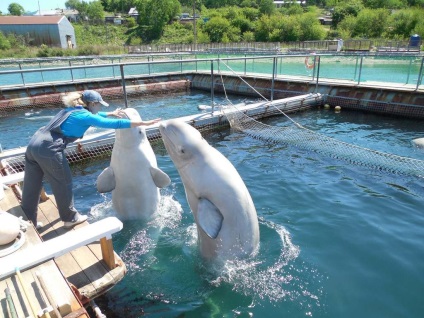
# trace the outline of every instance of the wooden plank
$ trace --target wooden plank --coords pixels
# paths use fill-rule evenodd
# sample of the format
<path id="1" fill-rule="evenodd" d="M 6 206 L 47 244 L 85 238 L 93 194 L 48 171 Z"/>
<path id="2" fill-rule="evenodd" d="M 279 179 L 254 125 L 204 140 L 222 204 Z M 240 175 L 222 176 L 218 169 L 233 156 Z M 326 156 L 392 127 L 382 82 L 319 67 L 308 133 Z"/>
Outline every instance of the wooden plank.
<path id="1" fill-rule="evenodd" d="M 92 283 L 96 290 L 99 294 L 103 293 L 105 287 L 103 286 L 107 285 L 107 282 L 113 281 L 113 277 L 111 276 L 109 272 L 98 260 L 88 247 L 84 246 L 80 248 L 71 252 L 74 257 Z"/>
<path id="2" fill-rule="evenodd" d="M 90 280 L 72 254 L 68 253 L 54 260 L 59 267 L 68 281 L 79 289 L 81 286 L 85 286 L 91 295 L 97 290 Z M 44 218 L 49 221 L 49 226 L 44 226 L 41 233 L 42 239 L 46 241 L 56 237 L 69 231 L 63 228 L 63 223 L 60 219 L 57 210 L 56 204 L 53 196 L 50 196 L 49 200 L 42 203 L 39 206 Z"/>
<path id="3" fill-rule="evenodd" d="M 36 271 L 43 277 L 45 284 L 50 294 L 54 300 L 54 303 L 58 305 L 61 314 L 65 315 L 71 312 L 80 308 L 80 305 L 68 284 L 62 274 L 58 269 L 56 265 L 52 260 L 48 262 L 36 267 Z M 61 282 L 60 284 L 57 282 Z"/>
<path id="4" fill-rule="evenodd" d="M 0 205 L 2 209 L 2 210 L 7 211 L 14 215 L 18 217 L 22 216 L 24 220 L 28 220 L 25 214 L 22 210 L 20 206 L 20 204 L 16 198 L 16 197 L 12 190 L 10 188 L 5 190 L 5 197 L 1 200 L 0 201 Z"/>
<path id="5" fill-rule="evenodd" d="M 37 317 L 37 313 L 40 312 L 41 308 L 34 290 L 32 287 L 33 282 L 33 278 L 31 274 L 31 271 L 27 271 L 20 273 L 19 270 L 16 274 L 16 277 L 18 277 L 19 289 L 20 290 L 23 297 L 25 298 L 29 305 L 29 310 L 32 315 L 32 316 Z"/>
<path id="6" fill-rule="evenodd" d="M 115 264 L 118 264 L 117 265 L 114 269 L 110 270 L 109 269 L 109 273 L 114 277 L 114 283 L 117 283 L 125 276 L 126 272 L 126 267 L 124 263 L 120 257 L 116 252 L 114 252 L 115 260 Z M 100 242 L 97 241 L 87 245 L 93 253 L 96 256 L 100 263 L 104 265 L 106 269 L 108 269 L 106 264 L 102 260 L 102 254 L 101 249 Z"/>
<path id="7" fill-rule="evenodd" d="M 24 296 L 23 296 L 18 284 L 17 280 L 15 276 L 12 277 L 6 280 L 7 285 L 11 293 L 12 299 L 15 306 L 18 317 L 26 317 L 31 316 L 31 311 L 29 305 Z"/>
<path id="8" fill-rule="evenodd" d="M 83 285 L 90 293 L 95 293 L 96 289 L 86 274 L 70 252 L 67 254 L 55 259 L 55 261 L 65 277 L 67 278 L 68 282 L 76 286 L 79 290 Z M 80 291 L 82 295 L 86 294 Z"/>
<path id="9" fill-rule="evenodd" d="M 24 177 L 24 172 L 20 172 L 18 173 L 14 173 L 9 175 L 1 176 L 0 177 L 0 184 L 11 185 L 11 184 L 15 184 L 19 182 L 23 181 Z"/>
<path id="10" fill-rule="evenodd" d="M 0 281 L 0 310 L 3 315 L 4 316 L 0 316 L 1 317 L 7 318 L 11 317 L 10 313 L 10 309 L 8 305 L 6 297 L 6 293 L 5 291 L 7 287 L 7 285 L 5 281 Z"/>
<path id="11" fill-rule="evenodd" d="M 36 244 L 30 249 L 24 249 L 14 254 L 9 255 L 3 258 L 3 262 L 0 265 L 0 278 L 5 277 L 13 273 L 15 268 L 19 268 L 22 270 L 41 263 L 50 259 L 56 258 L 69 252 L 74 251 L 74 258 L 80 263 L 84 263 L 83 268 L 88 268 L 86 264 L 88 259 L 95 259 L 91 264 L 97 262 L 97 259 L 85 245 L 90 243 L 103 237 L 108 237 L 122 229 L 122 223 L 115 217 L 108 217 L 94 223 L 80 228 L 74 231 L 70 231 L 53 239 Z M 78 254 L 78 250 L 83 251 L 82 260 L 75 256 Z"/>
<path id="12" fill-rule="evenodd" d="M 116 277 L 112 275 L 107 266 L 102 260 L 100 245 L 98 241 L 87 245 L 89 246 L 93 244 L 98 245 L 98 253 L 93 253 L 92 248 L 82 247 L 77 249 L 68 254 L 56 259 L 56 262 L 70 282 L 77 287 L 82 294 L 90 298 L 102 293 L 106 290 L 112 287 L 111 284 L 115 284 L 123 278 L 125 271 L 121 274 L 117 274 Z M 40 204 L 44 214 L 51 218 L 56 217 L 53 211 L 57 210 L 54 197 L 50 197 L 50 200 Z M 56 228 L 55 233 L 42 232 L 43 239 L 50 239 L 56 234 L 60 235 L 69 231 L 61 227 L 56 227 L 64 223 L 59 220 L 53 221 Z M 89 223 L 85 223 L 74 227 L 74 230 L 83 227 Z"/>
<path id="13" fill-rule="evenodd" d="M 108 269 L 112 269 L 116 267 L 114 253 L 112 239 L 101 238 L 100 240 L 102 255 L 102 257 L 104 261 L 108 267 Z"/>

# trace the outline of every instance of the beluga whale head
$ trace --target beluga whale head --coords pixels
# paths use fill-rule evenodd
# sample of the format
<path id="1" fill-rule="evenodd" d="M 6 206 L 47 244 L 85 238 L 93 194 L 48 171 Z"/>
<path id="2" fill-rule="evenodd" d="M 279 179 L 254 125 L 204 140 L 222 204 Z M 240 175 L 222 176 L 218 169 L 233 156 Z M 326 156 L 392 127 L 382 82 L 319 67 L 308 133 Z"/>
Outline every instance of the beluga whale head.
<path id="1" fill-rule="evenodd" d="M 257 214 L 253 201 L 247 188 L 237 171 L 230 161 L 204 139 L 199 131 L 190 125 L 177 119 L 173 119 L 160 123 L 159 128 L 166 149 L 177 169 L 183 183 L 188 202 L 196 223 L 200 253 L 206 260 L 217 259 L 222 261 L 248 257 L 256 254 L 259 244 L 259 228 Z"/>

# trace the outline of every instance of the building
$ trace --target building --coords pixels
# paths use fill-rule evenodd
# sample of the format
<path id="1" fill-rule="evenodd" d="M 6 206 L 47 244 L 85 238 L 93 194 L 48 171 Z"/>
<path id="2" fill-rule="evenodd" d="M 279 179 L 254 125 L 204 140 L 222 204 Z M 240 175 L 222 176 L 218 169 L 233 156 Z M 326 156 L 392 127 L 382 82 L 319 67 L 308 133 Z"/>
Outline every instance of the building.
<path id="1" fill-rule="evenodd" d="M 306 5 L 306 0 L 299 1 L 295 1 L 288 0 L 284 1 L 273 1 L 276 7 L 279 8 L 286 6 L 288 6 L 294 4 L 302 5 Z"/>
<path id="2" fill-rule="evenodd" d="M 23 35 L 29 39 L 29 44 L 38 46 L 43 44 L 54 47 L 68 48 L 72 48 L 76 47 L 75 31 L 71 24 L 65 16 L 0 16 L 0 31 L 6 34 L 12 33 L 18 35 Z"/>
<path id="3" fill-rule="evenodd" d="M 139 14 L 136 8 L 134 6 L 132 9 L 131 7 L 128 13 L 128 15 L 137 19 L 137 18 L 139 15 Z"/>
<path id="4" fill-rule="evenodd" d="M 39 10 L 32 12 L 27 12 L 23 15 L 26 16 L 66 16 L 70 22 L 77 22 L 81 20 L 82 19 L 80 15 L 79 14 L 78 10 L 72 9 L 65 9 L 55 8 L 57 9 L 49 10 L 43 10 L 39 11 Z"/>

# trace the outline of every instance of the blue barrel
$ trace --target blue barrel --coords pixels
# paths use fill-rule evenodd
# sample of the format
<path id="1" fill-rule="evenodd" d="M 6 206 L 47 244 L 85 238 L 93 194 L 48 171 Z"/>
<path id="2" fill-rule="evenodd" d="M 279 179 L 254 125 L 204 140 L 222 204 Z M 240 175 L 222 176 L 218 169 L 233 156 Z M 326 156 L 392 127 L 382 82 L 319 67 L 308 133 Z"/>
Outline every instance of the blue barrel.
<path id="1" fill-rule="evenodd" d="M 410 42 L 409 46 L 412 47 L 419 47 L 420 45 L 421 39 L 419 35 L 417 34 L 415 34 L 410 37 Z"/>

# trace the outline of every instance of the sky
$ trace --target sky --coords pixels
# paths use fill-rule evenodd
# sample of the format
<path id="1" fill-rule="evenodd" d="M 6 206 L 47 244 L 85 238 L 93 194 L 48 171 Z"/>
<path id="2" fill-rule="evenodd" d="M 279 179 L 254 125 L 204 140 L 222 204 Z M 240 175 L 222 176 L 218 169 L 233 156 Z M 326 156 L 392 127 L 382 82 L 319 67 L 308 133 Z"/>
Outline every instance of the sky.
<path id="1" fill-rule="evenodd" d="M 39 4 L 41 10 L 49 10 L 57 8 L 65 8 L 65 2 L 68 0 L 0 0 L 0 11 L 4 14 L 9 14 L 8 7 L 11 3 L 17 3 L 21 5 L 24 9 L 26 11 L 36 11 L 40 8 L 38 6 Z"/>

